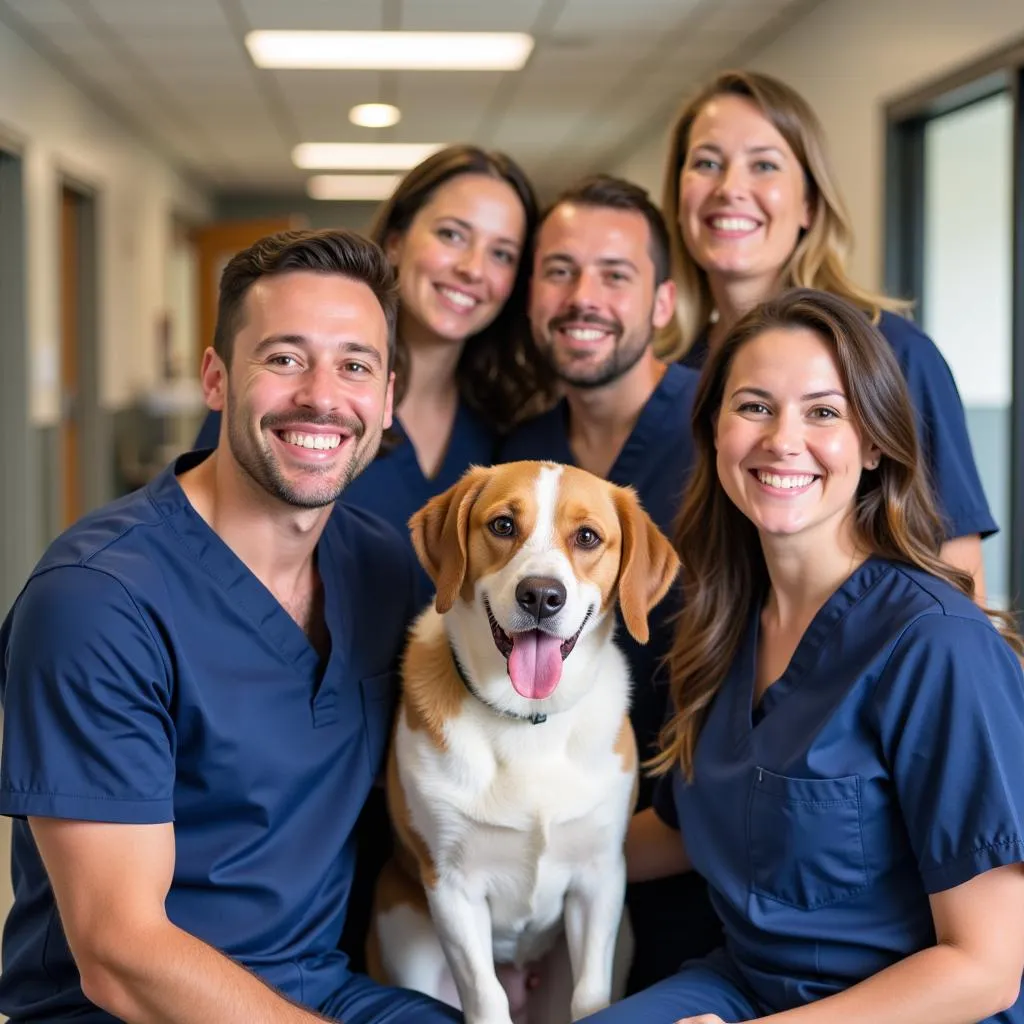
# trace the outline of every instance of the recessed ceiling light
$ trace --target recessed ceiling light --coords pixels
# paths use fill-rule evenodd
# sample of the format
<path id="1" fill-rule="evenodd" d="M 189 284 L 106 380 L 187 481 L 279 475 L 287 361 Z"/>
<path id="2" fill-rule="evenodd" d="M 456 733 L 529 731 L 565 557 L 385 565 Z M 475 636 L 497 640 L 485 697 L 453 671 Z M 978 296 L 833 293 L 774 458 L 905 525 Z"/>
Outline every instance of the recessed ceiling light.
<path id="1" fill-rule="evenodd" d="M 258 30 L 246 34 L 245 42 L 255 65 L 269 68 L 432 70 L 520 70 L 533 50 L 534 40 L 529 34 L 504 32 L 413 32 L 297 31 Z"/>
<path id="2" fill-rule="evenodd" d="M 400 121 L 401 114 L 398 108 L 390 104 L 380 103 L 364 103 L 353 106 L 349 112 L 349 121 L 358 126 L 372 128 L 382 128 L 392 126 Z"/>
<path id="3" fill-rule="evenodd" d="M 301 143 L 292 150 L 292 162 L 298 167 L 304 169 L 391 170 L 407 170 L 443 147 L 444 143 Z"/>
<path id="4" fill-rule="evenodd" d="M 311 176 L 307 183 L 307 193 L 312 199 L 329 200 L 369 201 L 386 199 L 393 193 L 401 179 L 401 175 L 395 174 L 336 174 L 324 174 Z"/>

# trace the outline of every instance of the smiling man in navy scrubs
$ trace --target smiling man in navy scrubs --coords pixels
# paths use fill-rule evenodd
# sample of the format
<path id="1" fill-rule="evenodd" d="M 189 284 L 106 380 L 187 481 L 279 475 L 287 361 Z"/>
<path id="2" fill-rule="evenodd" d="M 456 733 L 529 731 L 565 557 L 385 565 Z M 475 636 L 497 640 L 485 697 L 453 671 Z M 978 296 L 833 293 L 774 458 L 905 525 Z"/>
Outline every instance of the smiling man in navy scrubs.
<path id="1" fill-rule="evenodd" d="M 522 425 L 505 441 L 501 460 L 546 459 L 577 465 L 620 485 L 633 487 L 655 522 L 669 537 L 694 455 L 690 416 L 699 375 L 692 369 L 658 361 L 652 347 L 654 332 L 669 323 L 674 311 L 675 288 L 670 275 L 669 237 L 664 220 L 643 189 L 622 179 L 600 176 L 584 180 L 561 195 L 547 211 L 537 232 L 529 310 L 535 341 L 562 382 L 565 398 L 552 410 Z M 629 987 L 634 992 L 675 971 L 683 959 L 705 954 L 721 942 L 721 931 L 700 878 L 693 873 L 629 887 L 627 897 L 637 944 Z M 617 637 L 627 656 L 633 677 L 632 720 L 642 758 L 651 756 L 667 709 L 667 687 L 658 678 L 658 663 L 671 645 L 671 619 L 679 600 L 678 590 L 651 613 L 651 642 L 641 647 L 621 628 Z M 638 811 L 650 805 L 654 785 L 645 777 L 640 783 Z"/>
<path id="2" fill-rule="evenodd" d="M 342 1020 L 347 1024 L 409 1024 L 461 1020 L 458 1014 L 417 994 L 382 988 L 352 972 L 338 947 L 353 875 L 353 826 L 382 762 L 393 699 L 396 665 L 412 605 L 414 565 L 388 525 L 356 509 L 330 516 L 337 496 L 373 457 L 392 412 L 391 372 L 396 300 L 392 271 L 378 247 L 346 232 L 302 232 L 266 238 L 230 261 L 222 279 L 215 346 L 203 357 L 203 386 L 211 408 L 225 410 L 218 448 L 184 456 L 146 487 L 81 520 L 49 547 L 0 631 L 0 677 L 4 718 L 0 811 L 14 817 L 14 904 L 4 932 L 0 1010 L 13 1020 L 193 1024 Z"/>

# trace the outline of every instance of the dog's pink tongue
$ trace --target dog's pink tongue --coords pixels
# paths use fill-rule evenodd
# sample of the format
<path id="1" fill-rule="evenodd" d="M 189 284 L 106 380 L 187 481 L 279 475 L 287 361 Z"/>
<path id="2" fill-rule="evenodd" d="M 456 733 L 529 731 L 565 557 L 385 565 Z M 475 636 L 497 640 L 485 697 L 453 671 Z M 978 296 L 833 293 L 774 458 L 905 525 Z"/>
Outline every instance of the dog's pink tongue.
<path id="1" fill-rule="evenodd" d="M 508 659 L 508 672 L 514 688 L 520 695 L 529 699 L 544 699 L 552 694 L 559 683 L 562 670 L 561 640 L 538 630 L 513 635 L 513 648 Z"/>

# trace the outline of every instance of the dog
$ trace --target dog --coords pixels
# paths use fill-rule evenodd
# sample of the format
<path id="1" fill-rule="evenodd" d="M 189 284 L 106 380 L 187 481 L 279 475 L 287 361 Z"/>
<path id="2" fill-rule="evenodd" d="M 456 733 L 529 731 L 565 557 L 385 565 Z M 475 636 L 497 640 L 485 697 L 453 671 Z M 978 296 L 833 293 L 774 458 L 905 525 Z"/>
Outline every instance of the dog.
<path id="1" fill-rule="evenodd" d="M 613 640 L 618 603 L 625 627 L 639 642 L 648 642 L 648 612 L 665 596 L 679 569 L 678 556 L 629 489 L 617 487 L 582 470 L 553 463 L 522 462 L 468 470 L 459 482 L 418 511 L 409 522 L 415 551 L 436 585 L 436 603 L 416 619 L 403 662 L 403 685 L 386 772 L 387 797 L 397 854 L 379 876 L 367 955 L 371 975 L 383 982 L 419 990 L 462 1008 L 467 1024 L 530 1024 L 563 1024 L 595 1012 L 621 996 L 629 961 L 623 909 L 625 884 L 624 837 L 636 801 L 637 750 L 628 715 L 630 684 L 627 662 Z M 530 989 L 523 983 L 527 965 L 545 963 Z"/>

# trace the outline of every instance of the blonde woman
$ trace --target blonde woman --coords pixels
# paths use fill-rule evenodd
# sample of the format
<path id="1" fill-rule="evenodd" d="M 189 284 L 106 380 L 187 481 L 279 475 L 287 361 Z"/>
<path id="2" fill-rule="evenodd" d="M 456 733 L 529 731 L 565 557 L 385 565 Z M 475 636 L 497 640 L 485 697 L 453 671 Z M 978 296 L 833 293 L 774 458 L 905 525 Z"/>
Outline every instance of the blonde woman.
<path id="1" fill-rule="evenodd" d="M 831 164 L 822 127 L 806 100 L 781 81 L 755 72 L 727 71 L 709 82 L 683 109 L 672 132 L 664 177 L 663 209 L 672 237 L 674 275 L 677 279 L 680 335 L 674 356 L 698 369 L 743 313 L 789 286 L 811 287 L 845 298 L 870 316 L 893 349 L 905 377 L 916 412 L 925 464 L 935 488 L 944 524 L 943 559 L 973 575 L 980 598 L 984 592 L 981 539 L 999 529 L 988 508 L 968 438 L 962 402 L 948 367 L 933 342 L 906 318 L 907 305 L 857 286 L 846 272 L 846 256 L 852 242 L 852 230 Z"/>

